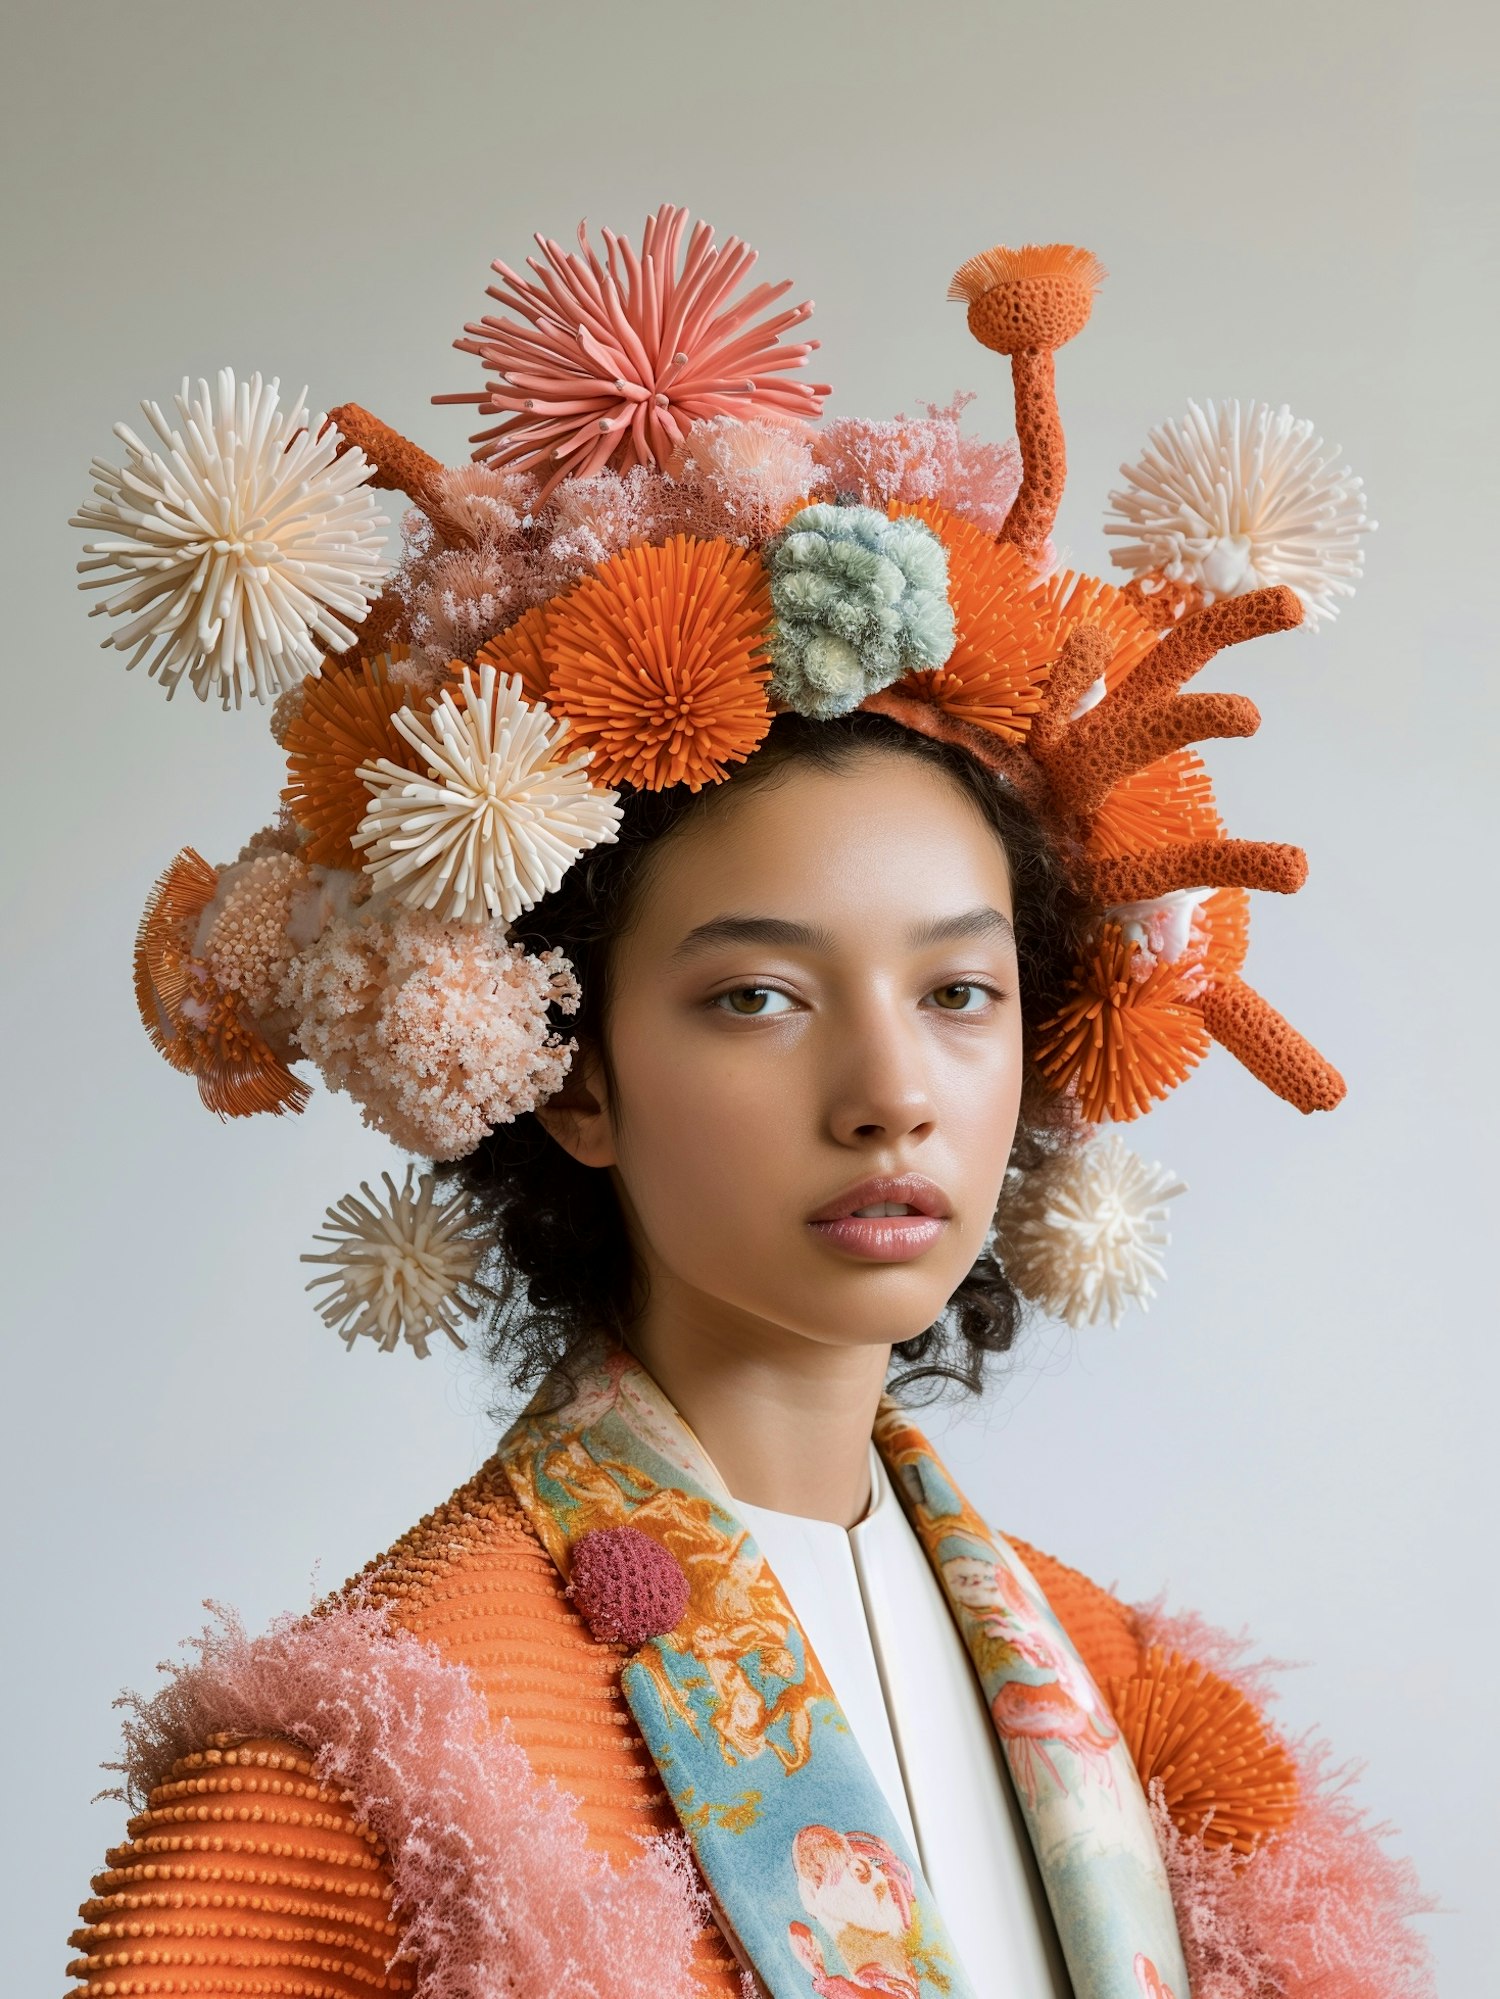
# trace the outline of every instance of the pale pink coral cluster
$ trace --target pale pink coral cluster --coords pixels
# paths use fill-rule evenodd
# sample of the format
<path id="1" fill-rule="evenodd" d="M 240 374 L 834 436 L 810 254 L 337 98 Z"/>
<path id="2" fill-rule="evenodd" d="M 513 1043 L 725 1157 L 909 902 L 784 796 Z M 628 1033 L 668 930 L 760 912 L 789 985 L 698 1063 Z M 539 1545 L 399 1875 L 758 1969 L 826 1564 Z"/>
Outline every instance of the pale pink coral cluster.
<path id="1" fill-rule="evenodd" d="M 960 418 L 973 393 L 961 392 L 945 407 L 927 403 L 925 418 L 900 417 L 882 421 L 848 418 L 835 421 L 813 435 L 813 452 L 821 478 L 834 493 L 849 493 L 861 504 L 884 508 L 892 503 L 932 501 L 998 535 L 1020 488 L 1022 468 L 1016 441 L 997 443 L 963 434 Z"/>
<path id="2" fill-rule="evenodd" d="M 788 513 L 827 485 L 814 462 L 813 433 L 803 425 L 760 418 L 715 417 L 692 427 L 667 471 L 646 464 L 567 480 L 542 500 L 537 482 L 524 472 L 475 465 L 446 469 L 434 478 L 431 506 L 409 511 L 402 524 L 404 553 L 391 582 L 402 598 L 413 643 L 434 666 L 456 658 L 471 661 L 479 649 L 534 606 L 569 589 L 601 562 L 629 545 L 661 542 L 676 533 L 758 547 L 778 530 Z"/>
<path id="3" fill-rule="evenodd" d="M 496 1126 L 530 1111 L 562 1084 L 574 1048 L 551 1028 L 548 1009 L 575 1012 L 579 988 L 567 962 L 556 950 L 534 955 L 506 941 L 501 924 L 450 924 L 424 912 L 404 910 L 390 919 L 374 914 L 336 918 L 293 960 L 277 997 L 297 1017 L 296 1043 L 332 1088 L 345 1090 L 360 1105 L 365 1121 L 407 1150 L 445 1161 L 470 1152 Z"/>

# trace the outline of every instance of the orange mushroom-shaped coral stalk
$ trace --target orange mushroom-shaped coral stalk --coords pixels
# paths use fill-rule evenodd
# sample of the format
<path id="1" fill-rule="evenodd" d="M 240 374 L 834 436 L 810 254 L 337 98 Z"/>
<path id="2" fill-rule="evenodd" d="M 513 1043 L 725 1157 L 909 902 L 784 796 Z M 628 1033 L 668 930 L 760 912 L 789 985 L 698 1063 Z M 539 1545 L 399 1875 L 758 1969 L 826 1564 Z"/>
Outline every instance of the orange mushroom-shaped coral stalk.
<path id="1" fill-rule="evenodd" d="M 1011 357 L 1017 437 L 1023 463 L 1023 482 L 1000 534 L 1035 562 L 1042 556 L 1060 505 L 1066 477 L 1065 441 L 1056 403 L 1053 351 L 1081 332 L 1090 315 L 1094 291 L 1106 273 L 1091 252 L 1071 245 L 996 247 L 968 260 L 954 275 L 948 297 L 968 301 L 968 325 L 978 341 Z"/>

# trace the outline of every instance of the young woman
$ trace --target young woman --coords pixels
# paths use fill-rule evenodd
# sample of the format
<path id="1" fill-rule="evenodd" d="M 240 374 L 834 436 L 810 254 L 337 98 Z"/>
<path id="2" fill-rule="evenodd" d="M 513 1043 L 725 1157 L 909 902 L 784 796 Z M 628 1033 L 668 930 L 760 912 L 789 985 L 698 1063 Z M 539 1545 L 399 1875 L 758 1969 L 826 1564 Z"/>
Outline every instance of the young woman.
<path id="1" fill-rule="evenodd" d="M 1347 586 L 1361 513 L 1347 473 L 1316 496 L 1317 536 L 1175 528 L 1163 446 L 1119 504 L 1139 539 L 1129 592 L 1056 571 L 1048 540 L 1063 477 L 1050 353 L 1085 323 L 1098 267 L 1072 249 L 987 252 L 956 280 L 979 338 L 1013 357 L 1020 455 L 963 439 L 956 415 L 810 429 L 823 392 L 781 379 L 808 351 L 777 342 L 802 311 L 751 324 L 774 290 L 727 303 L 747 256 L 663 209 L 635 253 L 546 253 L 465 340 L 493 372 L 480 465 L 448 472 L 351 404 L 325 429 L 229 377 L 96 488 L 122 638 L 169 683 L 268 697 L 289 764 L 283 816 L 222 869 L 185 850 L 160 881 L 140 930 L 136 991 L 155 1042 L 222 1114 L 301 1108 L 300 1059 L 359 1100 L 367 1121 L 443 1170 L 332 1209 L 320 1261 L 330 1325 L 419 1351 L 488 1304 L 493 1359 L 532 1399 L 477 1476 L 329 1600 L 257 1637 L 223 1623 L 126 1727 L 131 1824 L 83 1909 L 73 1973 L 86 1994 L 866 1995 L 1140 1999 L 1423 1990 L 1413 1886 L 1259 1710 L 1237 1652 L 1197 1623 L 1134 1610 L 981 1520 L 903 1409 L 913 1389 L 978 1393 L 1030 1300 L 1079 1321 L 1150 1293 L 1170 1183 L 1097 1128 L 1148 1109 L 1218 1040 L 1301 1109 L 1332 1107 L 1338 1077 L 1241 978 L 1248 888 L 1296 888 L 1300 854 L 1226 836 L 1191 741 L 1254 728 L 1248 702 L 1178 689 L 1220 647 L 1293 624 Z M 1305 505 L 1307 429 L 1233 405 L 1172 436 L 1240 463 L 1245 436 Z M 367 484 L 407 491 L 406 554 L 380 595 Z"/>

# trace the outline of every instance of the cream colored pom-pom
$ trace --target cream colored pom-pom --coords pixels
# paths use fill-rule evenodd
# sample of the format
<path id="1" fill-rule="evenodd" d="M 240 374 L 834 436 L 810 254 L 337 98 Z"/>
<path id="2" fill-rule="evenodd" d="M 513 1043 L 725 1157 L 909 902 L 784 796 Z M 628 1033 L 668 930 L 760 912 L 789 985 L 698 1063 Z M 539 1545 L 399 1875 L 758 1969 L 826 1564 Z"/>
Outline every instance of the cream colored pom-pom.
<path id="1" fill-rule="evenodd" d="M 1097 1324 L 1104 1315 L 1116 1327 L 1130 1302 L 1145 1308 L 1165 1274 L 1161 1253 L 1167 1245 L 1166 1203 L 1186 1189 L 1168 1170 L 1133 1153 L 1116 1133 L 1094 1137 L 1019 1180 L 1001 1201 L 995 1243 L 1003 1267 L 1019 1291 L 1054 1317 L 1074 1327 Z"/>
<path id="2" fill-rule="evenodd" d="M 325 1252 L 304 1254 L 301 1261 L 329 1266 L 305 1288 L 330 1287 L 317 1307 L 324 1320 L 351 1348 L 359 1336 L 375 1338 L 381 1351 L 393 1351 L 403 1338 L 424 1359 L 429 1353 L 428 1340 L 441 1331 L 459 1348 L 466 1345 L 457 1328 L 477 1311 L 463 1289 L 474 1277 L 482 1247 L 463 1193 L 439 1203 L 432 1174 L 415 1175 L 410 1165 L 399 1189 L 388 1172 L 382 1175 L 386 1191 L 384 1199 L 362 1182 L 361 1197 L 350 1194 L 328 1209 L 324 1228 L 314 1238 L 331 1246 Z"/>
<path id="3" fill-rule="evenodd" d="M 367 484 L 374 468 L 357 447 L 339 453 L 340 436 L 321 415 L 308 419 L 305 389 L 289 410 L 278 405 L 279 382 L 256 375 L 237 385 L 232 369 L 219 371 L 216 400 L 202 380 L 191 397 L 186 379 L 174 401 L 180 429 L 150 401 L 141 406 L 162 449 L 142 440 L 124 423 L 114 428 L 129 453 L 124 468 L 93 461 L 94 496 L 69 522 L 108 537 L 85 545 L 81 587 L 115 590 L 92 609 L 126 621 L 102 642 L 130 654 L 129 668 L 150 656 L 147 670 L 172 693 L 185 676 L 201 700 L 216 693 L 226 708 L 248 696 L 265 703 L 321 665 L 317 639 L 334 652 L 348 648 L 382 583 L 385 518 Z"/>
<path id="4" fill-rule="evenodd" d="M 427 764 L 427 776 L 383 758 L 359 769 L 372 801 L 353 841 L 377 890 L 391 889 L 404 904 L 447 920 L 477 923 L 491 918 L 508 923 L 557 887 L 567 869 L 583 850 L 614 840 L 621 815 L 614 792 L 595 787 L 585 774 L 591 753 L 561 754 L 569 724 L 524 700 L 520 680 L 485 664 L 467 677 L 459 694 L 446 688 L 426 718 L 402 708 L 392 719 Z"/>
<path id="5" fill-rule="evenodd" d="M 1286 406 L 1208 400 L 1201 406 L 1190 401 L 1186 418 L 1154 429 L 1139 464 L 1120 467 L 1129 485 L 1111 493 L 1105 534 L 1132 538 L 1112 555 L 1113 563 L 1138 575 L 1149 573 L 1199 586 L 1206 602 L 1285 583 L 1300 596 L 1311 624 L 1337 615 L 1338 599 L 1351 596 L 1364 567 L 1360 536 L 1377 525 L 1366 514 L 1363 482 L 1316 436 L 1311 421 L 1295 419 Z"/>

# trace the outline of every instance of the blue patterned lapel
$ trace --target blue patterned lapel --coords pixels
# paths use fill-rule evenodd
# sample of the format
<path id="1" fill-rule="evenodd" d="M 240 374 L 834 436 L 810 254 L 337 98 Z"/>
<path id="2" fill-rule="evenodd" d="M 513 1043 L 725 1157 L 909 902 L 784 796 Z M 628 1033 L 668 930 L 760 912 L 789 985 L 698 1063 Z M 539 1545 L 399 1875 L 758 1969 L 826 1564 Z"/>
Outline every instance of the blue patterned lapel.
<path id="1" fill-rule="evenodd" d="M 729 1938 L 772 1999 L 808 1999 L 816 1991 L 884 1999 L 972 1999 L 931 1890 L 775 1577 L 697 1438 L 648 1373 L 613 1342 L 585 1370 L 567 1407 L 524 1412 L 501 1442 L 498 1454 L 521 1503 L 564 1576 L 584 1535 L 630 1527 L 665 1547 L 686 1578 L 686 1607 L 671 1629 L 646 1639 L 624 1661 L 621 1687 L 695 1852 Z M 1134 1767 L 1091 1680 L 1030 1577 L 956 1490 L 921 1433 L 885 1400 L 874 1438 L 963 1633 L 1008 1759 L 1059 1929 L 1077 1999 L 1141 1999 L 1145 1965 L 1179 1999 L 1189 1999 L 1167 1886 Z"/>

